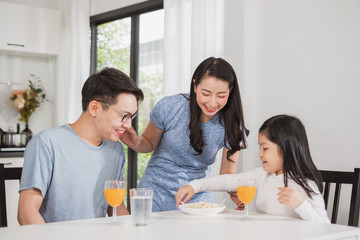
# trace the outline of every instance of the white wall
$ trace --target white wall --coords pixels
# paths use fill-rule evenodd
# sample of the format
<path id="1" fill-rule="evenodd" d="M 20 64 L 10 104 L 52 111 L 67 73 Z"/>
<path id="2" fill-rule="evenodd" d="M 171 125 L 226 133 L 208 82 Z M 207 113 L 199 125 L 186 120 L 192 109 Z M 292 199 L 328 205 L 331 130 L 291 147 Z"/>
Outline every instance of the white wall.
<path id="1" fill-rule="evenodd" d="M 106 12 L 132 5 L 142 2 L 146 1 L 148 0 L 120 0 L 122 1 L 116 0 L 90 0 L 90 16 L 91 16 Z"/>
<path id="2" fill-rule="evenodd" d="M 251 9 L 256 15 L 253 33 L 249 37 L 253 43 L 244 46 L 249 47 L 254 61 L 249 63 L 252 70 L 244 81 L 244 91 L 250 92 L 251 96 L 245 99 L 250 127 L 254 128 L 253 134 L 266 118 L 279 113 L 288 113 L 297 115 L 302 119 L 307 129 L 314 159 L 320 169 L 352 170 L 355 166 L 360 167 L 360 162 L 357 158 L 356 149 L 360 142 L 356 136 L 360 129 L 360 111 L 356 104 L 360 99 L 359 88 L 360 66 L 360 14 L 360 2 L 355 0 L 292 1 L 286 0 L 274 0 L 270 1 L 257 1 L 257 5 Z M 252 82 L 247 85 L 248 77 Z"/>
<path id="3" fill-rule="evenodd" d="M 16 123 L 18 123 L 19 115 L 16 109 L 12 107 L 12 103 L 9 99 L 14 89 L 25 89 L 29 86 L 28 80 L 31 80 L 30 74 L 33 74 L 39 77 L 42 81 L 48 101 L 43 103 L 32 115 L 29 122 L 29 128 L 33 131 L 33 135 L 37 134 L 39 131 L 53 127 L 53 112 L 54 101 L 53 96 L 55 76 L 55 69 L 56 61 L 55 57 L 37 56 L 31 55 L 2 52 L 0 52 L 0 82 L 10 82 L 12 86 L 0 85 L 0 126 L 5 132 L 10 128 L 16 129 Z M 21 132 L 25 126 L 24 122 L 21 122 Z"/>
<path id="4" fill-rule="evenodd" d="M 0 2 L 6 2 L 14 4 L 18 4 L 23 5 L 35 7 L 53 9 L 58 9 L 58 0 L 0 0 Z"/>
<path id="5" fill-rule="evenodd" d="M 237 31 L 243 30 L 243 39 L 227 47 L 240 55 L 234 56 L 230 51 L 228 55 L 236 69 L 240 65 L 241 85 L 241 92 L 245 110 L 246 126 L 250 129 L 251 134 L 248 140 L 249 148 L 243 152 L 242 169 L 247 170 L 261 165 L 258 157 L 257 134 L 258 129 L 264 120 L 274 115 L 284 113 L 296 115 L 302 120 L 307 130 L 311 150 L 314 161 L 319 169 L 343 170 L 352 171 L 354 167 L 360 167 L 360 159 L 358 155 L 360 124 L 360 109 L 357 105 L 360 101 L 360 13 L 360 0 L 245 0 L 239 2 L 231 1 L 230 5 L 239 10 L 237 15 L 230 14 L 235 18 L 229 28 L 233 29 L 234 33 L 229 32 L 227 38 L 238 35 Z M 347 212 L 345 216 L 340 215 L 340 221 L 346 223 Z M 348 196 L 344 201 L 350 201 Z"/>

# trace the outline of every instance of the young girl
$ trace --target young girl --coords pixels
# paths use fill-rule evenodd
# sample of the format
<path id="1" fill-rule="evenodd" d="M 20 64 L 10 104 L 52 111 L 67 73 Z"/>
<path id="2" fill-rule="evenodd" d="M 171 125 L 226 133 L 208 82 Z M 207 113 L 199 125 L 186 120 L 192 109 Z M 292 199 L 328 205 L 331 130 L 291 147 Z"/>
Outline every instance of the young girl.
<path id="1" fill-rule="evenodd" d="M 258 138 L 258 142 L 260 149 L 259 155 L 262 162 L 262 167 L 243 173 L 222 175 L 195 180 L 180 188 L 175 195 L 175 199 L 178 207 L 182 199 L 186 203 L 196 192 L 207 191 L 225 191 L 232 192 L 236 191 L 236 185 L 237 179 L 246 179 L 250 178 L 255 179 L 257 188 L 256 207 L 258 211 L 270 214 L 286 216 L 321 222 L 329 223 L 329 221 L 321 193 L 323 189 L 321 176 L 319 172 L 312 161 L 305 129 L 300 120 L 295 117 L 284 115 L 279 115 L 271 118 L 264 122 L 259 131 Z"/>

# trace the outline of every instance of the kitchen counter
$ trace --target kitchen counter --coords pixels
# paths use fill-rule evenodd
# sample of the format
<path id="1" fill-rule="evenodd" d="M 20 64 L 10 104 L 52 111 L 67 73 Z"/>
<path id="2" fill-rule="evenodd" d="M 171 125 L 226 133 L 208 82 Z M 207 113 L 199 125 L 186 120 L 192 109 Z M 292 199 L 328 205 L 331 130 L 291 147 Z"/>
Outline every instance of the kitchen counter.
<path id="1" fill-rule="evenodd" d="M 24 150 L 14 151 L 1 151 L 0 149 L 0 158 L 16 157 L 23 157 L 24 153 Z"/>
<path id="2" fill-rule="evenodd" d="M 7 168 L 21 168 L 23 167 L 24 159 L 23 157 L 0 157 L 0 163 L 4 164 L 4 167 Z"/>

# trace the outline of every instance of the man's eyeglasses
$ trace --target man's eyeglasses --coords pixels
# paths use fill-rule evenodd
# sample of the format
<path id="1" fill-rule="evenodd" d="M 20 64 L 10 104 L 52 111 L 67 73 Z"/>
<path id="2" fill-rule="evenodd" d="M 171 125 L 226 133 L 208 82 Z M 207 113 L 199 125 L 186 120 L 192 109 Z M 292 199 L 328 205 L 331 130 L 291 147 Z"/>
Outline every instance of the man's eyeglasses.
<path id="1" fill-rule="evenodd" d="M 132 120 L 137 116 L 137 112 L 132 115 L 128 113 L 125 114 L 120 112 L 120 111 L 114 108 L 107 103 L 103 100 L 99 99 L 97 99 L 94 101 L 100 102 L 104 104 L 111 109 L 117 113 L 118 113 L 121 118 L 121 122 L 125 123 L 126 122 L 130 120 Z"/>

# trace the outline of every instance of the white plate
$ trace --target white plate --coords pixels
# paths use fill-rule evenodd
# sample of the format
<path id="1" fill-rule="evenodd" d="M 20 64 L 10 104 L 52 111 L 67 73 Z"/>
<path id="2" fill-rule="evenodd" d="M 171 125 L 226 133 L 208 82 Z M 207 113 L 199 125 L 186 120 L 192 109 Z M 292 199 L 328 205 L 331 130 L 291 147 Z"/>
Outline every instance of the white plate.
<path id="1" fill-rule="evenodd" d="M 218 206 L 214 208 L 192 208 L 189 206 L 191 203 L 189 204 L 183 204 L 179 206 L 180 210 L 185 213 L 187 214 L 194 215 L 209 216 L 213 216 L 221 212 L 226 208 L 224 204 L 215 204 Z"/>

